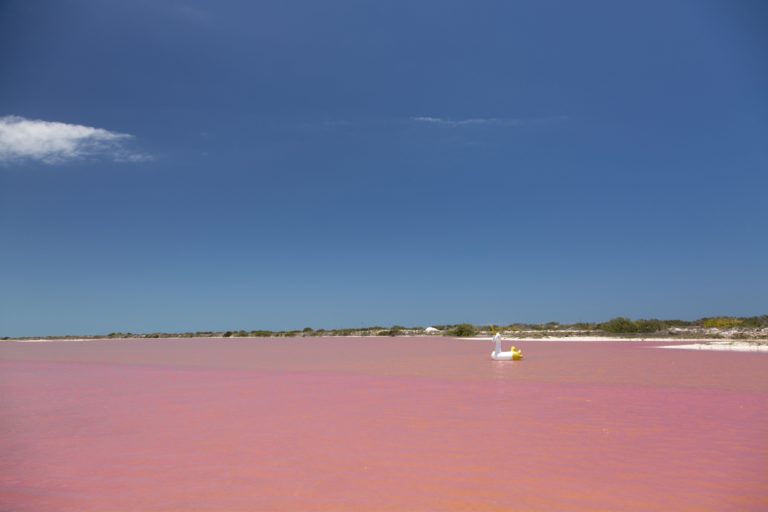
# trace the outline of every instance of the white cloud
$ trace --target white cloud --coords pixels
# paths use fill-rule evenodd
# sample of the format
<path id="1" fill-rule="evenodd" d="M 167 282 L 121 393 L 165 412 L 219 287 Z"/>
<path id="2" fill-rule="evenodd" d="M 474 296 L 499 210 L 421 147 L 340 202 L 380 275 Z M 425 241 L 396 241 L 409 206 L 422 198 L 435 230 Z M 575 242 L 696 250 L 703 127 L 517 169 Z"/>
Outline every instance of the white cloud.
<path id="1" fill-rule="evenodd" d="M 509 126 L 520 125 L 524 121 L 517 119 L 481 118 L 472 118 L 457 120 L 436 117 L 424 116 L 419 117 L 412 117 L 411 120 L 416 122 L 427 123 L 450 127 L 455 127 L 473 125 L 500 125 Z"/>
<path id="2" fill-rule="evenodd" d="M 446 122 L 441 118 L 431 117 L 425 116 L 421 116 L 423 117 L 412 117 L 411 119 L 412 121 L 430 123 L 441 123 Z"/>
<path id="3" fill-rule="evenodd" d="M 37 161 L 49 164 L 56 164 L 86 158 L 103 158 L 116 161 L 133 162 L 149 160 L 150 156 L 128 149 L 127 144 L 133 137 L 132 135 L 113 132 L 104 129 L 66 123 L 27 119 L 19 116 L 0 117 L 0 164 L 14 162 Z"/>
<path id="4" fill-rule="evenodd" d="M 547 123 L 555 121 L 563 121 L 569 118 L 566 116 L 559 116 L 530 119 L 500 118 L 475 118 L 461 119 L 457 120 L 437 117 L 426 116 L 410 117 L 413 122 L 429 124 L 448 127 L 477 126 L 518 126 Z"/>

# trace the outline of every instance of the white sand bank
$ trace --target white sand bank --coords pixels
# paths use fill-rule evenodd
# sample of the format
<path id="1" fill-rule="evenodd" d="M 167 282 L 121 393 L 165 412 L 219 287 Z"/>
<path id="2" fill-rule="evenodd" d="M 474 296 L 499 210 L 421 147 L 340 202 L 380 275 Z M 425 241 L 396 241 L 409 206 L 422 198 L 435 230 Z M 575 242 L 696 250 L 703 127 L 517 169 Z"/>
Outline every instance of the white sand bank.
<path id="1" fill-rule="evenodd" d="M 549 336 L 534 338 L 536 337 L 523 337 L 503 336 L 502 341 L 541 341 L 546 342 L 550 341 L 567 342 L 658 342 L 662 343 L 677 342 L 697 342 L 700 340 L 688 340 L 677 338 L 628 338 L 612 337 L 590 336 Z M 492 341 L 492 337 L 473 337 L 469 338 L 455 338 L 457 339 L 473 341 Z"/>
<path id="2" fill-rule="evenodd" d="M 722 342 L 699 343 L 676 345 L 662 346 L 656 348 L 695 350 L 733 351 L 742 352 L 764 352 L 768 353 L 768 344 L 762 344 L 741 342 L 721 341 Z"/>

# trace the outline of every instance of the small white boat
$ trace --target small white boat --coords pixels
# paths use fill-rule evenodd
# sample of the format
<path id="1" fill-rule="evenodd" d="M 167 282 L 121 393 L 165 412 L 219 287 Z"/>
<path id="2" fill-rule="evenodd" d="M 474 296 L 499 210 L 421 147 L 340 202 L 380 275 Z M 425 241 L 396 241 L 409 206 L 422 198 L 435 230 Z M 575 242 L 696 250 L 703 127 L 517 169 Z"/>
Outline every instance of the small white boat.
<path id="1" fill-rule="evenodd" d="M 491 359 L 499 361 L 516 361 L 524 359 L 522 353 L 516 346 L 511 346 L 509 351 L 501 351 L 501 337 L 498 333 L 492 338 L 495 343 L 495 347 L 491 355 Z"/>

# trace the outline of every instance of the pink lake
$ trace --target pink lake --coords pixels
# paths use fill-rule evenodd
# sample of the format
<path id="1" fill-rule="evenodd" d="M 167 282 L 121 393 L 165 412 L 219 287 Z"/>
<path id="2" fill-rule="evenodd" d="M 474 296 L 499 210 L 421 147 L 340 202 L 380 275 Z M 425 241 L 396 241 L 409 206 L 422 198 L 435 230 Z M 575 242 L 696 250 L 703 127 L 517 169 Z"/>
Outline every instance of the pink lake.
<path id="1" fill-rule="evenodd" d="M 655 349 L 653 343 L 518 342 L 527 358 L 521 362 L 491 362 L 491 343 L 438 338 L 267 339 L 106 341 L 0 344 L 0 510 L 7 511 L 512 511 L 733 511 L 768 510 L 768 354 Z"/>

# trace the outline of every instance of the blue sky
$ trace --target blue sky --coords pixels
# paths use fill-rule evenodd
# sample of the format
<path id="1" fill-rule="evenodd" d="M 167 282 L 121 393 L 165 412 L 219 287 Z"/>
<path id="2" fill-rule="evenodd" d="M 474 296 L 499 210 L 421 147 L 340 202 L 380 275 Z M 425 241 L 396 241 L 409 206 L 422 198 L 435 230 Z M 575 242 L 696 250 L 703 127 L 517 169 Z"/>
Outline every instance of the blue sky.
<path id="1" fill-rule="evenodd" d="M 691 318 L 717 314 L 750 315 L 768 313 L 768 32 L 768 5 L 759 1 L 439 1 L 177 1 L 2 1 L 0 12 L 0 336 L 226 329 L 274 329 L 405 324 L 601 321 L 615 316 Z"/>

